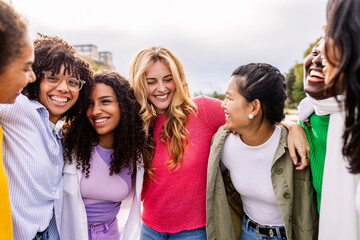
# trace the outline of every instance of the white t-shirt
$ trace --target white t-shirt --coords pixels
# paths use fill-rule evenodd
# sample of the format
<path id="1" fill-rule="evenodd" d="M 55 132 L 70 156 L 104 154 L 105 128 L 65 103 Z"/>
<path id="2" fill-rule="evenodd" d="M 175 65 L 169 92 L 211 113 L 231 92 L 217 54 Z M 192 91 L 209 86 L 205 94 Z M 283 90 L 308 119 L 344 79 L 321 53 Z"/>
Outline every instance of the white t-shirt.
<path id="1" fill-rule="evenodd" d="M 271 137 L 264 143 L 258 146 L 250 146 L 245 144 L 238 135 L 229 134 L 225 140 L 221 160 L 224 165 L 230 172 L 232 182 L 236 190 L 240 193 L 243 203 L 243 207 L 245 212 L 249 218 L 263 225 L 276 226 L 283 226 L 284 224 L 276 199 L 272 185 L 271 174 L 271 168 L 274 156 L 280 140 L 281 132 L 281 128 L 275 125 L 275 129 Z"/>
<path id="2" fill-rule="evenodd" d="M 357 186 L 356 195 L 355 201 L 356 207 L 358 214 L 360 214 L 360 181 L 359 181 Z"/>

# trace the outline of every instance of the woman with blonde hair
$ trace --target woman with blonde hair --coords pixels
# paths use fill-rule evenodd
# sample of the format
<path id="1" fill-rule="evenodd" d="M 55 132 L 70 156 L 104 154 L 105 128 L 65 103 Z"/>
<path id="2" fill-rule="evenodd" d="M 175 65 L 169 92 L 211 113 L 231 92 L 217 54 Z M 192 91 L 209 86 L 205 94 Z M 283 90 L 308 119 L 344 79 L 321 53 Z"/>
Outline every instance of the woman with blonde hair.
<path id="1" fill-rule="evenodd" d="M 139 52 L 132 62 L 130 70 L 130 81 L 134 89 L 135 95 L 141 106 L 139 113 L 143 121 L 143 125 L 146 135 L 146 147 L 144 158 L 146 173 L 142 194 L 143 204 L 141 239 L 159 239 L 162 235 L 182 239 L 192 236 L 196 239 L 206 239 L 206 232 L 205 227 L 206 223 L 205 212 L 206 171 L 211 137 L 225 121 L 224 113 L 221 109 L 221 101 L 205 97 L 191 98 L 182 65 L 178 59 L 168 50 L 162 47 L 152 47 Z"/>
<path id="2" fill-rule="evenodd" d="M 142 192 L 143 206 L 142 219 L 143 223 L 140 236 L 141 239 L 206 239 L 206 184 L 207 166 L 212 136 L 225 121 L 224 111 L 221 107 L 221 101 L 206 97 L 191 98 L 183 67 L 180 62 L 173 53 L 164 47 L 154 46 L 140 51 L 132 61 L 130 69 L 130 82 L 134 89 L 135 95 L 141 106 L 139 113 L 142 120 L 146 138 L 146 145 L 144 153 L 144 162 L 146 173 Z M 301 140 L 306 138 L 304 133 Z M 305 156 L 305 152 L 299 152 Z"/>

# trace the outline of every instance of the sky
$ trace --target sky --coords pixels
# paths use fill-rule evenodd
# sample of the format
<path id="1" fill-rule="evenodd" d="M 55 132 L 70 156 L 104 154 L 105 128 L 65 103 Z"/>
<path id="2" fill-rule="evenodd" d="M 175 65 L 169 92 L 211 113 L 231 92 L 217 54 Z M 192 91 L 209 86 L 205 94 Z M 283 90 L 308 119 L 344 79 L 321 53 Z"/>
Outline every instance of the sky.
<path id="1" fill-rule="evenodd" d="M 73 45 L 82 44 L 92 44 L 98 47 L 98 51 L 110 51 L 113 55 L 113 62 L 116 71 L 127 78 L 129 66 L 131 61 L 138 51 L 154 45 L 161 45 L 171 50 L 183 64 L 191 93 L 209 94 L 215 92 L 224 93 L 231 74 L 238 66 L 254 62 L 265 62 L 277 67 L 282 73 L 286 73 L 295 63 L 303 62 L 303 54 L 310 44 L 322 35 L 322 27 L 326 21 L 325 13 L 327 0 L 224 0 L 220 1 L 208 0 L 100 0 L 12 0 L 13 6 L 27 21 L 31 36 L 35 38 L 37 33 L 59 36 Z"/>

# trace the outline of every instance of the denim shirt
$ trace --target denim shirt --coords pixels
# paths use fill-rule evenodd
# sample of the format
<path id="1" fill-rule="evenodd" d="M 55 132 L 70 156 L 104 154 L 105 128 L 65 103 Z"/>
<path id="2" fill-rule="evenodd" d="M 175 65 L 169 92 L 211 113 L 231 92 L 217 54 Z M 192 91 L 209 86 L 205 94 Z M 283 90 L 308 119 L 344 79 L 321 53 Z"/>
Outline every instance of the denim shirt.
<path id="1" fill-rule="evenodd" d="M 271 178 L 274 191 L 285 226 L 287 237 L 290 240 L 305 240 L 317 239 L 318 227 L 318 216 L 316 206 L 316 199 L 312 183 L 311 173 L 309 167 L 301 171 L 296 170 L 291 159 L 287 146 L 287 130 L 281 126 L 281 136 L 279 144 L 274 156 L 271 171 Z M 239 239 L 241 230 L 241 224 L 244 213 L 242 207 L 240 194 L 236 191 L 232 185 L 228 172 L 222 173 L 219 165 L 225 138 L 230 132 L 223 125 L 213 137 L 208 164 L 206 205 L 207 223 L 206 227 L 208 240 L 224 240 Z"/>

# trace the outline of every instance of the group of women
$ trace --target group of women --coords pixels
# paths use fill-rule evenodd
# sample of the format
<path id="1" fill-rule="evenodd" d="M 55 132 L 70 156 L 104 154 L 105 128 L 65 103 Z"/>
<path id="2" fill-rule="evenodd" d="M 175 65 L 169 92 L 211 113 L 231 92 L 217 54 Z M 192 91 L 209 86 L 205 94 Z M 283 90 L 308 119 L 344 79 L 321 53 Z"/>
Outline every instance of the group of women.
<path id="1" fill-rule="evenodd" d="M 39 34 L 36 40 L 32 43 L 25 25 L 15 11 L 0 0 L 0 59 L 0 125 L 0 139 L 3 143 L 0 165 L 0 239 L 7 239 L 188 239 L 340 239 L 347 234 L 345 239 L 359 239 L 360 225 L 354 203 L 360 204 L 360 189 L 355 202 L 355 188 L 358 182 L 356 173 L 360 173 L 359 126 L 359 84 L 360 50 L 356 40 L 360 34 L 360 3 L 355 0 L 330 0 L 328 4 L 326 35 L 305 60 L 305 89 L 310 107 L 303 107 L 301 111 L 303 129 L 300 125 L 283 122 L 286 94 L 284 77 L 277 68 L 265 63 L 252 63 L 238 67 L 231 75 L 223 102 L 207 97 L 192 98 L 182 65 L 177 57 L 167 48 L 156 46 L 140 50 L 131 63 L 128 81 L 116 72 L 104 71 L 93 73 L 88 63 L 78 56 L 74 48 L 62 39 Z M 336 224 L 347 227 L 337 230 Z M 330 133 L 333 139 L 326 139 Z"/>

